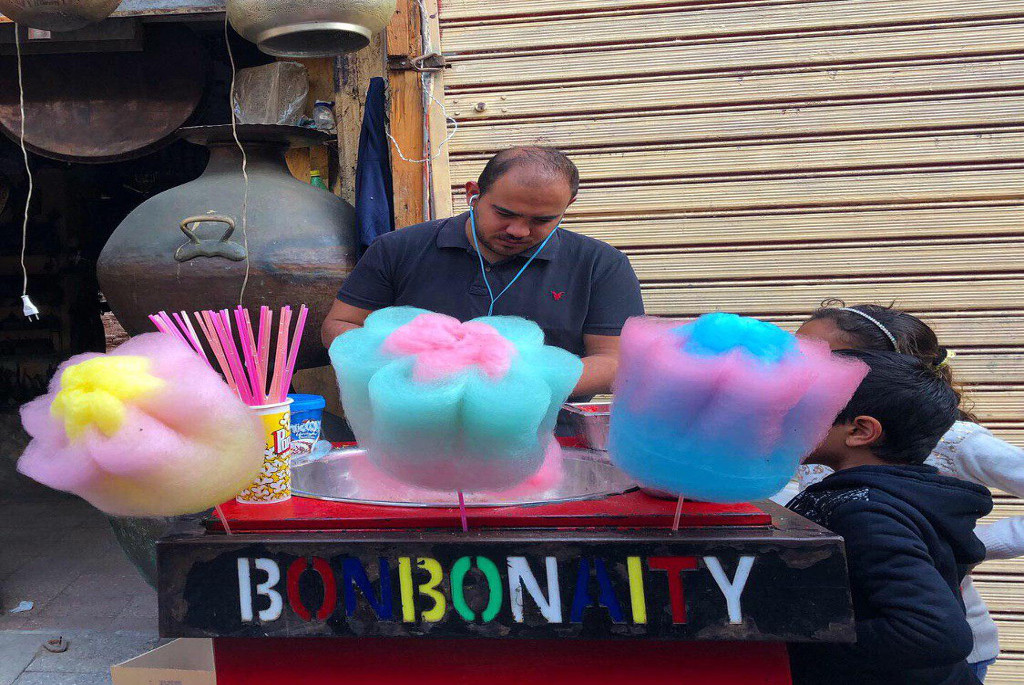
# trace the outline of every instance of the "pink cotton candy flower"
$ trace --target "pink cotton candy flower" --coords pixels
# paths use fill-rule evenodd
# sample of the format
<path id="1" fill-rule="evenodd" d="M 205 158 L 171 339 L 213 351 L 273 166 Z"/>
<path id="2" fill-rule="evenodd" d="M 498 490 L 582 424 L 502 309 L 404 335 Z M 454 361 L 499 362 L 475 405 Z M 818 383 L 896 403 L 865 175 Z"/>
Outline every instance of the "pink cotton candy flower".
<path id="1" fill-rule="evenodd" d="M 397 356 L 414 356 L 413 379 L 419 382 L 430 382 L 448 378 L 471 368 L 477 368 L 492 380 L 497 381 L 505 377 L 511 366 L 516 350 L 513 344 L 490 325 L 473 322 L 463 323 L 452 317 L 436 313 L 427 313 L 419 316 L 390 334 L 384 344 L 384 352 Z"/>
<path id="2" fill-rule="evenodd" d="M 263 430 L 258 418 L 187 344 L 161 332 L 138 336 L 107 355 L 83 354 L 66 361 L 54 376 L 47 394 L 21 407 L 22 423 L 32 439 L 18 463 L 19 472 L 45 485 L 78 495 L 106 513 L 121 516 L 172 516 L 204 511 L 231 498 L 254 481 L 263 466 Z"/>

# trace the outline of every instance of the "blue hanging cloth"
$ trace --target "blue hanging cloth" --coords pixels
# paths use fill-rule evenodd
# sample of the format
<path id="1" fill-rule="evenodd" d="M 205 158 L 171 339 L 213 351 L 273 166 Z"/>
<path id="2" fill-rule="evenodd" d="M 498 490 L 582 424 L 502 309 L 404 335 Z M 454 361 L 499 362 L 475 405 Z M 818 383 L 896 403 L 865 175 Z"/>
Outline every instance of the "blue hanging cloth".
<path id="1" fill-rule="evenodd" d="M 371 81 L 368 89 L 360 137 L 356 175 L 356 212 L 359 237 L 359 254 L 361 255 L 376 238 L 394 229 L 393 188 L 389 156 L 389 145 L 386 133 L 386 109 L 385 82 L 383 78 L 375 77 Z"/>

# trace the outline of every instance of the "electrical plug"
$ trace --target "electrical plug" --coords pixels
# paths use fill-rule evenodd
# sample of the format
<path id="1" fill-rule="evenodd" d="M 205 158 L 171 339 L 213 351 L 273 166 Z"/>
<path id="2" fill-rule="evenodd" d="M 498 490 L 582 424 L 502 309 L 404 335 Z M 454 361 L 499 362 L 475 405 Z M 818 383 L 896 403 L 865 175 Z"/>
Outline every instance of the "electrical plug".
<path id="1" fill-rule="evenodd" d="M 31 320 L 39 321 L 40 317 L 38 308 L 34 305 L 27 294 L 21 296 L 23 304 L 23 310 L 24 316 Z"/>

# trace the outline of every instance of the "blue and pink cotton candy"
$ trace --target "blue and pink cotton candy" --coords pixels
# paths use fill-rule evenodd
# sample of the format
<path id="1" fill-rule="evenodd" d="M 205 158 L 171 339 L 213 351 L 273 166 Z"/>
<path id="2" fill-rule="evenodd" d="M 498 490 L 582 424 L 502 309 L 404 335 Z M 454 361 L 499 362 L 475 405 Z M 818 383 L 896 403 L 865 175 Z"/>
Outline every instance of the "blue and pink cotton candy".
<path id="1" fill-rule="evenodd" d="M 391 307 L 370 314 L 362 328 L 345 333 L 334 341 L 329 352 L 336 371 L 346 416 L 359 443 L 378 467 L 404 484 L 435 490 L 474 492 L 506 490 L 524 482 L 541 469 L 547 450 L 557 446 L 552 435 L 558 412 L 582 374 L 582 360 L 563 349 L 544 345 L 544 333 L 535 323 L 516 317 L 484 317 L 463 323 L 454 318 L 411 307 Z"/>
<path id="2" fill-rule="evenodd" d="M 688 324 L 645 317 L 630 319 L 622 331 L 620 363 L 610 426 L 609 449 L 613 462 L 643 486 L 698 500 L 731 504 L 765 498 L 779 491 L 791 479 L 801 460 L 822 440 L 869 370 L 861 361 L 835 357 L 824 343 L 799 339 L 771 324 L 731 314 L 707 314 Z"/>

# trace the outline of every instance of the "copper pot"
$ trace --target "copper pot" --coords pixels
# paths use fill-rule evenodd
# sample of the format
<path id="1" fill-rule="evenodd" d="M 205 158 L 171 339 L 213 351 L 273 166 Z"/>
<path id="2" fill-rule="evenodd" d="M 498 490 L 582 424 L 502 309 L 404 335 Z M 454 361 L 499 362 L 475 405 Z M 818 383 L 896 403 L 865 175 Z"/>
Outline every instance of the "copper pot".
<path id="1" fill-rule="evenodd" d="M 327 57 L 359 50 L 368 45 L 373 34 L 385 28 L 396 9 L 396 0 L 227 0 L 227 13 L 230 23 L 239 34 L 257 45 L 261 51 L 277 57 L 310 58 Z"/>
<path id="2" fill-rule="evenodd" d="M 249 258 L 249 278 L 243 305 L 253 311 L 264 304 L 277 311 L 281 306 L 307 304 L 311 310 L 297 361 L 300 369 L 327 364 L 318 331 L 342 282 L 355 264 L 355 219 L 353 207 L 336 196 L 291 177 L 283 155 L 289 146 L 301 147 L 323 142 L 327 135 L 299 127 L 268 125 L 240 125 L 237 130 L 248 156 L 249 199 L 245 234 L 242 219 L 243 185 L 240 154 L 233 139 L 230 125 L 183 128 L 185 138 L 211 148 L 210 164 L 200 178 L 154 196 L 132 211 L 112 234 L 98 261 L 100 287 L 118 320 L 131 335 L 154 330 L 148 315 L 161 310 L 171 311 L 232 308 L 237 305 Z"/>
<path id="3" fill-rule="evenodd" d="M 20 25 L 42 30 L 58 32 L 76 30 L 104 19 L 114 12 L 120 4 L 122 0 L 0 0 L 0 13 Z"/>

